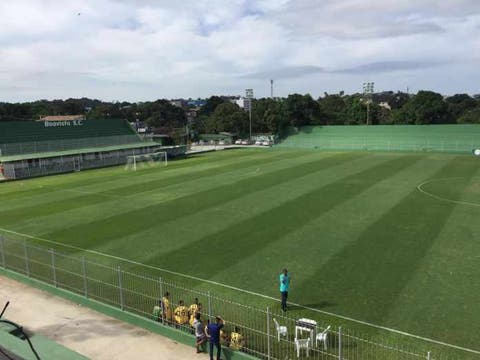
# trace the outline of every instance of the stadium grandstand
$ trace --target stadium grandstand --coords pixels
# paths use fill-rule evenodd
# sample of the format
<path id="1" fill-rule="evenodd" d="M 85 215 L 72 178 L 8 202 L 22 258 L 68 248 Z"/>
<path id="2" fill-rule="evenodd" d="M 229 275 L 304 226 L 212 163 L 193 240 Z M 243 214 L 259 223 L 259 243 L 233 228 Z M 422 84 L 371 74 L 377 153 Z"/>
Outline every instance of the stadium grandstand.
<path id="1" fill-rule="evenodd" d="M 51 118 L 38 121 L 10 121 L 0 122 L 0 180 L 19 179 L 65 172 L 78 171 L 85 169 L 125 164 L 129 156 L 152 153 L 159 149 L 160 145 L 153 141 L 146 141 L 139 136 L 127 121 L 118 119 L 86 120 L 79 118 L 72 120 L 65 120 L 61 118 Z"/>
<path id="2" fill-rule="evenodd" d="M 454 153 L 470 153 L 476 149 L 480 148 L 480 125 L 386 125 L 364 126 L 305 126 L 298 130 L 291 128 L 287 136 L 278 146 L 288 148 L 300 148 L 326 150 L 358 150 L 381 151 L 443 152 Z"/>

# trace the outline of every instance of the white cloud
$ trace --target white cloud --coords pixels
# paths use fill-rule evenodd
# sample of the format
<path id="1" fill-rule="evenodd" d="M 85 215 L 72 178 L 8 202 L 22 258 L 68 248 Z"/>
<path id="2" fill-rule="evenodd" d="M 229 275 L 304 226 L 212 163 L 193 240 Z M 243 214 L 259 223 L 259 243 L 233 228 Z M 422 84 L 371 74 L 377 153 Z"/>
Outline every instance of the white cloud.
<path id="1" fill-rule="evenodd" d="M 40 0 L 19 0 L 0 3 L 0 101 L 30 100 L 40 98 L 66 98 L 74 96 L 85 96 L 109 99 L 145 100 L 166 97 L 208 96 L 215 93 L 241 94 L 245 87 L 257 87 L 256 95 L 267 96 L 270 89 L 264 78 L 271 76 L 277 78 L 278 95 L 308 91 L 317 96 L 333 89 L 355 91 L 366 76 L 389 89 L 404 88 L 405 82 L 416 81 L 415 88 L 432 88 L 445 93 L 475 91 L 478 81 L 474 64 L 478 59 L 480 47 L 479 38 L 480 2 L 473 0 L 415 0 L 379 1 L 355 0 L 290 0 L 233 0 L 190 0 L 175 2 L 163 0 L 88 0 L 69 1 Z M 441 81 L 442 73 L 449 70 L 437 64 L 448 64 L 456 73 L 456 81 Z M 344 69 L 356 69 L 347 75 L 336 72 Z"/>

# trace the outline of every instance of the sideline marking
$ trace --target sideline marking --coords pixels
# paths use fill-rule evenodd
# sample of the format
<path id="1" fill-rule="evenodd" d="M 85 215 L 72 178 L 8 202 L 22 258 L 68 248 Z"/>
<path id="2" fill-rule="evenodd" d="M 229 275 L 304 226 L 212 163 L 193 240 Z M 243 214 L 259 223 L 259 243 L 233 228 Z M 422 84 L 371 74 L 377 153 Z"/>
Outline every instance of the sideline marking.
<path id="1" fill-rule="evenodd" d="M 480 207 L 480 203 L 469 202 L 467 201 L 454 200 L 436 195 L 431 193 L 427 191 L 422 188 L 426 184 L 438 181 L 442 181 L 456 179 L 464 179 L 464 177 L 451 177 L 447 178 L 444 178 L 432 179 L 425 181 L 417 186 L 417 190 L 426 195 L 437 200 L 462 205 L 466 205 L 471 206 Z"/>
<path id="2" fill-rule="evenodd" d="M 260 297 L 278 302 L 281 302 L 277 298 L 243 289 L 210 280 L 208 280 L 193 276 L 145 264 L 132 260 L 127 259 L 93 250 L 81 248 L 73 245 L 65 244 L 31 235 L 26 234 L 3 228 L 0 228 L 0 231 L 17 235 L 39 241 L 53 244 L 93 254 L 98 255 L 132 264 L 141 266 L 155 270 L 190 279 L 203 282 L 241 292 Z M 399 334 L 409 337 L 444 346 L 480 355 L 480 351 L 459 346 L 428 338 L 409 333 L 399 330 L 394 329 L 341 315 L 310 307 L 295 303 L 287 302 L 290 304 L 305 309 L 338 318 L 379 329 Z"/>

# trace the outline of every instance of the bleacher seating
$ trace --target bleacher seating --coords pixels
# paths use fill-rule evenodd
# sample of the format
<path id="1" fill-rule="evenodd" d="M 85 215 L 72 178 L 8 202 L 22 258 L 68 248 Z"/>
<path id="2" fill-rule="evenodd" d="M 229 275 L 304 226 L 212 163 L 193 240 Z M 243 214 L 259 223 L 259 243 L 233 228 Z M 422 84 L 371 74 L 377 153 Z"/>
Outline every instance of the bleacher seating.
<path id="1" fill-rule="evenodd" d="M 376 125 L 372 126 L 306 126 L 297 131 L 291 131 L 289 136 L 280 143 L 279 147 L 304 148 L 331 150 L 366 150 L 389 151 L 423 151 L 456 152 L 463 153 L 470 152 L 475 148 L 480 148 L 480 125 Z"/>
<path id="2" fill-rule="evenodd" d="M 134 131 L 126 121 L 115 119 L 109 119 L 107 120 L 83 120 L 79 126 L 52 126 L 46 127 L 43 121 L 8 121 L 0 122 L 0 144 L 28 142 L 35 141 L 49 141 L 62 139 L 70 139 L 96 137 L 103 137 L 123 135 L 136 135 Z"/>
<path id="3" fill-rule="evenodd" d="M 107 146 L 141 142 L 140 138 L 128 123 L 127 121 L 118 119 L 105 119 L 103 120 L 88 120 L 59 122 L 25 121 L 0 122 L 0 149 L 3 155 L 33 153 L 49 151 L 57 151 L 87 147 Z"/>

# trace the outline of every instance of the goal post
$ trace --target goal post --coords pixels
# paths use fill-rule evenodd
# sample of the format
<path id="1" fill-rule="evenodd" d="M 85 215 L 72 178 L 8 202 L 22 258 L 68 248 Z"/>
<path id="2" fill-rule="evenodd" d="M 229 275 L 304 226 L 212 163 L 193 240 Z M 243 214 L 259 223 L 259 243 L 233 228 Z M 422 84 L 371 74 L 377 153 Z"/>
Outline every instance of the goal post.
<path id="1" fill-rule="evenodd" d="M 136 171 L 141 168 L 150 168 L 155 166 L 162 165 L 167 166 L 168 162 L 168 154 L 164 151 L 157 152 L 144 154 L 133 155 L 127 156 L 127 159 L 125 167 L 126 170 L 131 170 Z"/>

